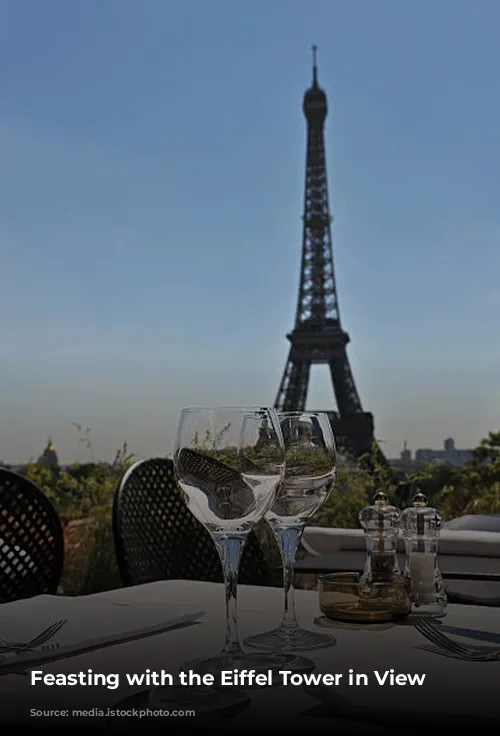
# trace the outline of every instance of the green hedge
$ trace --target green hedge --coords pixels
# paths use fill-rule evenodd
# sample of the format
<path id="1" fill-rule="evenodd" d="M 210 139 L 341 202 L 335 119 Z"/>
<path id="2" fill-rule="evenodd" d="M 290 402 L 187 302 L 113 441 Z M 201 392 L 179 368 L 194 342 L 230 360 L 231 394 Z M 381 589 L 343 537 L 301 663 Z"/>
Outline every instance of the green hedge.
<path id="1" fill-rule="evenodd" d="M 28 463 L 20 472 L 39 486 L 53 501 L 60 515 L 64 527 L 66 546 L 66 562 L 59 592 L 68 595 L 80 595 L 120 587 L 121 583 L 116 565 L 111 524 L 111 515 L 113 496 L 121 477 L 135 458 L 128 453 L 126 443 L 117 453 L 113 463 L 107 466 L 94 463 L 77 464 L 65 469 L 53 468 L 34 462 Z M 428 494 L 430 503 L 438 507 L 446 519 L 470 513 L 500 513 L 500 432 L 489 434 L 474 451 L 472 461 L 461 468 L 431 467 L 407 474 L 378 466 L 369 471 L 364 461 L 354 468 L 342 467 L 338 468 L 334 492 L 326 504 L 311 520 L 310 524 L 338 528 L 358 528 L 358 511 L 370 502 L 376 491 L 383 490 L 396 505 L 405 506 L 418 489 Z M 276 585 L 280 582 L 280 562 L 277 546 L 267 525 L 263 522 L 258 525 L 257 532 L 276 572 Z"/>

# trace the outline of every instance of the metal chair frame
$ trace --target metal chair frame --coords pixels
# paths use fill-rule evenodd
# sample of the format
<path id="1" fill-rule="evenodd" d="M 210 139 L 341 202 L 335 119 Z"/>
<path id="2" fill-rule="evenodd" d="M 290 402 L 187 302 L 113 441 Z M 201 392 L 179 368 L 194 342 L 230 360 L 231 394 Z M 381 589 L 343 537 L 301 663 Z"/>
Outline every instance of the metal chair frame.
<path id="1" fill-rule="evenodd" d="M 211 582 L 223 582 L 220 558 L 210 534 L 188 509 L 175 480 L 173 462 L 166 458 L 157 457 L 138 461 L 125 472 L 115 494 L 113 505 L 113 533 L 118 566 L 122 580 L 126 586 L 169 579 L 201 580 Z M 250 532 L 242 554 L 239 578 L 241 583 L 251 585 L 270 585 L 270 572 L 257 537 Z"/>
<path id="2" fill-rule="evenodd" d="M 25 477 L 7 468 L 0 468 L 0 602 L 9 602 L 42 594 L 56 594 L 63 571 L 64 563 L 64 538 L 62 526 L 57 512 L 53 503 L 37 485 Z"/>

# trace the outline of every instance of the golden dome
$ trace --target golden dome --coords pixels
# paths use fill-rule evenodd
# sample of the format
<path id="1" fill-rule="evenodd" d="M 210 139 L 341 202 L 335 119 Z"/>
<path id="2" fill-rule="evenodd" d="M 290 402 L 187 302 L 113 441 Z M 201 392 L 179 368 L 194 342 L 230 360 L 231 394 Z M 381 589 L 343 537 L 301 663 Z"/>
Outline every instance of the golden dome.
<path id="1" fill-rule="evenodd" d="M 54 467 L 59 465 L 58 458 L 55 448 L 52 441 L 50 436 L 46 448 L 40 457 L 38 461 L 40 463 L 52 466 Z"/>

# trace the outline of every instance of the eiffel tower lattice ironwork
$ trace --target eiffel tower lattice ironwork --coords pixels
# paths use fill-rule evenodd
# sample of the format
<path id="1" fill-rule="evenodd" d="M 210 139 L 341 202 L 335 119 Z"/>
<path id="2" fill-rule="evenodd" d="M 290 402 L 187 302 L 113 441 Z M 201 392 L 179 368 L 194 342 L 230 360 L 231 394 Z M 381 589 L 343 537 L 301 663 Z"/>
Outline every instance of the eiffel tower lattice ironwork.
<path id="1" fill-rule="evenodd" d="M 287 337 L 291 344 L 287 362 L 274 406 L 281 411 L 305 411 L 311 365 L 316 364 L 329 364 L 338 411 L 328 411 L 339 447 L 358 457 L 372 450 L 374 439 L 374 425 L 372 413 L 364 412 L 355 384 L 347 354 L 348 334 L 342 329 L 336 289 L 331 236 L 331 224 L 325 156 L 324 125 L 328 110 L 326 95 L 317 82 L 316 47 L 313 47 L 313 83 L 304 96 L 303 111 L 307 121 L 307 151 L 301 271 L 298 303 L 294 329 Z"/>

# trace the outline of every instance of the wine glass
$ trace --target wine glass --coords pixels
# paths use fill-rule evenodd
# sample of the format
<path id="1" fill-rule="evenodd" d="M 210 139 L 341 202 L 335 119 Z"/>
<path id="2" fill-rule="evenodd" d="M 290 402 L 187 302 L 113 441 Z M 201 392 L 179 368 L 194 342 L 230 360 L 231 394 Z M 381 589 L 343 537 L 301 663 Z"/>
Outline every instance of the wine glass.
<path id="1" fill-rule="evenodd" d="M 294 575 L 297 549 L 305 526 L 308 520 L 326 501 L 333 488 L 336 469 L 336 457 L 335 440 L 327 414 L 308 412 L 284 412 L 279 414 L 279 418 L 286 448 L 286 464 L 285 479 L 265 517 L 277 540 L 283 561 L 284 589 L 285 597 L 283 618 L 280 626 L 276 629 L 251 636 L 244 641 L 246 645 L 265 650 L 310 650 L 334 644 L 336 640 L 332 635 L 311 631 L 300 627 L 296 616 L 294 594 Z"/>
<path id="2" fill-rule="evenodd" d="M 187 663 L 184 667 L 199 675 L 212 674 L 218 679 L 222 670 L 238 671 L 242 669 L 268 672 L 283 667 L 287 659 L 246 653 L 241 649 L 237 620 L 237 582 L 239 565 L 246 538 L 256 523 L 263 517 L 273 502 L 276 491 L 284 477 L 285 463 L 285 451 L 283 438 L 277 413 L 272 408 L 214 408 L 210 409 L 185 409 L 181 414 L 174 451 L 174 465 L 177 481 L 190 511 L 209 532 L 219 553 L 223 569 L 226 594 L 226 634 L 224 647 L 220 655 Z"/>

